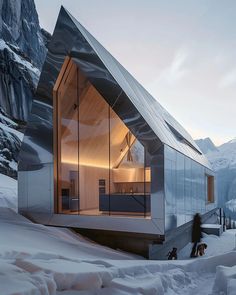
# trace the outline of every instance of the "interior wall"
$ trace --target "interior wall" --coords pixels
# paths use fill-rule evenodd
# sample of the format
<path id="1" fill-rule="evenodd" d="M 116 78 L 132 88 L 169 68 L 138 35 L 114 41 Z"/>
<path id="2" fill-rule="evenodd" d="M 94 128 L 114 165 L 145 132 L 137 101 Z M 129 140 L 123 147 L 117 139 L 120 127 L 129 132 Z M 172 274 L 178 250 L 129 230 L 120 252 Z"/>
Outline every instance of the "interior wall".
<path id="1" fill-rule="evenodd" d="M 105 193 L 109 195 L 109 170 L 104 168 L 97 168 L 85 166 L 80 166 L 80 175 L 79 179 L 80 195 L 81 196 L 80 201 L 80 210 L 84 210 L 97 209 L 99 208 L 99 179 L 101 179 L 105 180 Z"/>

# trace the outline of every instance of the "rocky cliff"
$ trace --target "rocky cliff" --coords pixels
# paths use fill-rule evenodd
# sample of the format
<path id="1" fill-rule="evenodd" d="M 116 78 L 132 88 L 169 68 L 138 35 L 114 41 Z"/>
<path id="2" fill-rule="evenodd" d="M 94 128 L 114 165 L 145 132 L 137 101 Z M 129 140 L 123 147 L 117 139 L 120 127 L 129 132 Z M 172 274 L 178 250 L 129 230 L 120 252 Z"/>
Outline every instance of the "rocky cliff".
<path id="1" fill-rule="evenodd" d="M 33 0 L 0 0 L 0 35 L 3 40 L 18 49 L 18 52 L 21 52 L 23 56 L 35 66 L 40 69 L 45 58 L 46 50 L 45 46 L 44 37 L 42 34 L 35 5 Z"/>
<path id="2" fill-rule="evenodd" d="M 15 119 L 26 121 L 30 110 L 32 99 L 32 94 L 37 84 L 41 68 L 46 55 L 46 48 L 47 38 L 45 32 L 41 30 L 35 5 L 33 0 L 0 0 L 0 106 L 7 115 Z"/>
<path id="3" fill-rule="evenodd" d="M 24 127 L 27 121 L 30 110 L 34 92 L 36 88 L 41 70 L 46 54 L 47 50 L 46 46 L 50 38 L 50 34 L 40 28 L 37 12 L 33 0 L 0 0 L 0 172 L 16 178 L 18 153 L 20 148 L 20 143 L 23 137 Z"/>

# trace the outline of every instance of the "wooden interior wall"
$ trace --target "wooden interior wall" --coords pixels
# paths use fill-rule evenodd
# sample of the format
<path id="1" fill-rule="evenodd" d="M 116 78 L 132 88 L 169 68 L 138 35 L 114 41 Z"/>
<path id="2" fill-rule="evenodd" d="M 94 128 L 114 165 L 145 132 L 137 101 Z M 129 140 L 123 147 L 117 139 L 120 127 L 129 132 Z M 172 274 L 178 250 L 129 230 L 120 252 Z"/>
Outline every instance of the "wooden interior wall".
<path id="1" fill-rule="evenodd" d="M 106 193 L 109 194 L 109 169 L 99 168 L 84 166 L 80 166 L 80 175 L 79 179 L 80 193 L 80 209 L 82 210 L 97 209 L 99 208 L 99 179 L 104 179 L 106 184 Z"/>
<path id="2" fill-rule="evenodd" d="M 69 57 L 66 57 L 61 70 L 58 77 L 53 89 L 53 100 L 54 112 L 53 116 L 54 124 L 54 136 L 53 140 L 54 146 L 54 159 L 55 157 L 54 166 L 54 186 L 55 212 L 61 212 L 62 208 L 62 202 L 61 191 L 63 184 L 61 180 L 61 165 L 62 155 L 61 144 L 59 144 L 58 139 L 62 137 L 63 129 L 61 126 L 61 115 L 64 110 L 67 104 L 66 105 L 65 95 L 68 90 L 76 87 L 75 82 L 76 84 L 76 73 L 77 69 Z M 69 87 L 71 83 L 75 87 Z"/>
<path id="3" fill-rule="evenodd" d="M 106 185 L 106 194 L 118 192 L 121 190 L 117 182 L 123 183 L 125 190 L 129 190 L 130 184 L 124 184 L 130 177 L 130 182 L 136 182 L 136 188 L 132 189 L 143 193 L 144 168 L 137 168 L 132 178 L 131 173 L 132 169 L 127 169 L 125 179 L 120 170 L 122 181 L 115 181 L 115 177 L 112 168 L 119 167 L 119 164 L 127 154 L 128 149 L 126 136 L 129 130 L 110 107 L 104 99 L 88 81 L 78 70 L 76 66 L 69 60 L 66 67 L 63 67 L 64 73 L 60 73 L 61 80 L 54 89 L 58 112 L 57 129 L 59 142 L 53 142 L 56 149 L 58 165 L 58 180 L 59 211 L 61 211 L 61 192 L 62 188 L 70 188 L 70 171 L 78 171 L 79 179 L 78 187 L 79 191 L 77 195 L 80 197 L 80 210 L 98 209 L 99 205 L 99 179 L 105 179 Z M 150 173 L 146 170 L 146 181 L 150 181 Z M 135 138 L 133 135 L 131 144 L 135 143 Z M 149 190 L 150 185 L 147 185 L 146 191 Z M 65 118 L 62 125 L 61 117 Z M 65 121 L 69 122 L 65 127 Z M 79 100 L 78 98 L 77 91 L 79 91 Z M 80 164 L 78 169 L 78 159 Z"/>

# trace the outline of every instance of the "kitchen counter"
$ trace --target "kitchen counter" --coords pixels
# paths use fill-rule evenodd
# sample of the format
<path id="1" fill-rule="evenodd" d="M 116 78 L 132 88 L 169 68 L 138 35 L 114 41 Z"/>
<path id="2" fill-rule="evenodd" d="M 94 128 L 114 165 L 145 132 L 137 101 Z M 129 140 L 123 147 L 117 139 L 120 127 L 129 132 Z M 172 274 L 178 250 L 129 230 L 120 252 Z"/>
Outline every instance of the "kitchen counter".
<path id="1" fill-rule="evenodd" d="M 134 192 L 124 192 L 126 193 L 116 192 L 118 193 L 114 193 L 110 194 L 110 196 L 117 195 L 122 195 L 126 196 L 127 194 L 127 196 L 134 195 L 139 195 L 143 196 L 146 195 L 150 195 L 150 193 L 146 193 L 142 192 L 138 193 Z M 109 196 L 108 194 L 107 196 Z"/>
<path id="2" fill-rule="evenodd" d="M 99 197 L 99 210 L 105 212 L 109 211 L 118 212 L 126 212 L 139 213 L 150 212 L 150 194 L 138 193 L 125 193 L 123 194 L 119 193 L 115 193 L 110 195 L 108 194 L 101 194 Z"/>

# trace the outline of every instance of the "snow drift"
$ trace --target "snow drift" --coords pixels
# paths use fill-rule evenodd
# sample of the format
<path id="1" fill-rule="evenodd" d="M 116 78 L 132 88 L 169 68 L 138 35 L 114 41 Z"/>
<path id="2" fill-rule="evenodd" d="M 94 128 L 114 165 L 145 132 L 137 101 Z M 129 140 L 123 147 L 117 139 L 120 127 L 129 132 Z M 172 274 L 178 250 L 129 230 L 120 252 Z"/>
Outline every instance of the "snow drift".
<path id="1" fill-rule="evenodd" d="M 0 236 L 2 237 L 0 245 L 0 290 L 4 295 L 23 294 L 35 294 L 39 295 L 56 294 L 70 295 L 75 294 L 120 294 L 124 295 L 131 294 L 182 294 L 234 294 L 226 293 L 234 287 L 235 277 L 236 252 L 231 250 L 235 247 L 235 230 L 223 234 L 221 238 L 216 237 L 226 246 L 212 250 L 219 255 L 211 256 L 207 253 L 205 258 L 171 261 L 148 261 L 98 245 L 72 232 L 68 229 L 49 227 L 33 223 L 9 209 L 0 207 Z M 216 241 L 214 236 L 205 236 L 210 250 Z M 189 245 L 181 251 L 180 256 L 189 255 Z"/>
<path id="2" fill-rule="evenodd" d="M 14 179 L 9 177 L 2 174 L 0 174 L 0 207 L 4 207 L 9 208 L 15 211 L 17 211 L 18 203 L 17 205 L 18 200 L 17 193 L 17 181 Z"/>

